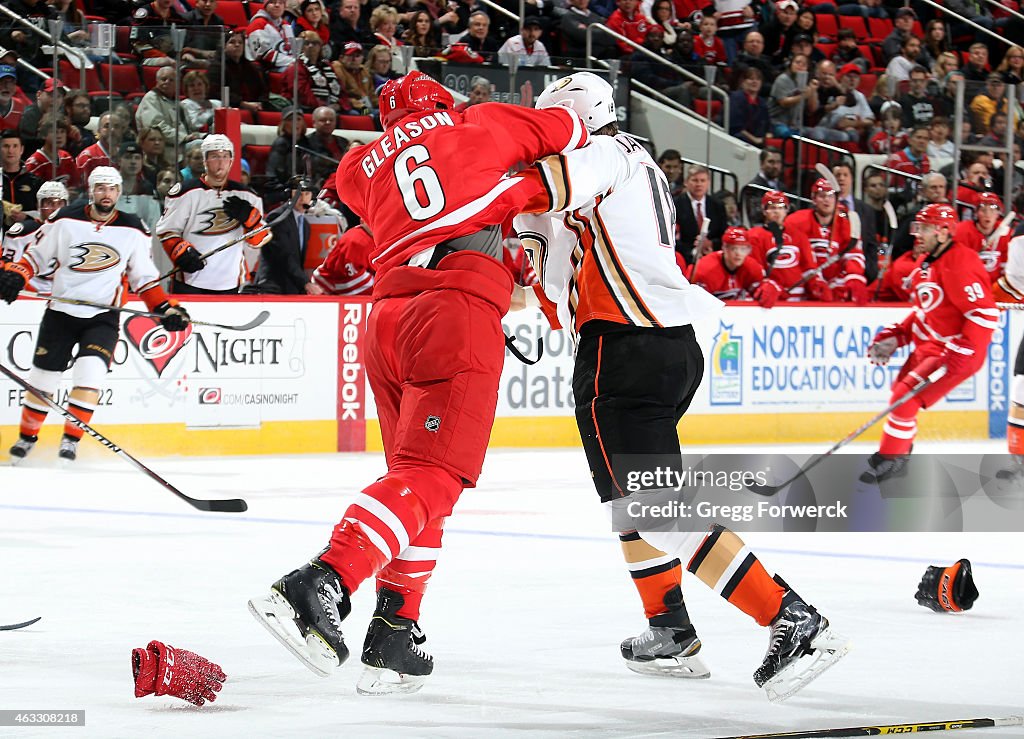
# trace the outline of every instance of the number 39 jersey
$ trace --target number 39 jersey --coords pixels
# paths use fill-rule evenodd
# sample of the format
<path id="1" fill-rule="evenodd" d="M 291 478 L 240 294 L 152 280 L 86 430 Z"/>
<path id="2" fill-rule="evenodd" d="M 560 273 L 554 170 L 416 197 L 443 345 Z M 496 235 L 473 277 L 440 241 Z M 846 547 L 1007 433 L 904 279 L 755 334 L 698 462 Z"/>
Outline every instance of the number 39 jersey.
<path id="1" fill-rule="evenodd" d="M 587 143 L 588 135 L 577 113 L 564 108 L 540 110 L 498 103 L 483 103 L 463 111 L 427 111 L 406 116 L 374 142 L 348 150 L 337 170 L 335 183 L 340 199 L 370 226 L 377 248 L 371 256 L 379 279 L 388 268 L 406 263 L 413 254 L 452 238 L 472 234 L 489 225 L 507 223 L 536 191 L 526 182 L 508 176 L 509 170 L 520 164 L 528 164 L 544 156 L 571 150 Z"/>
<path id="2" fill-rule="evenodd" d="M 910 335 L 917 346 L 934 341 L 939 349 L 948 348 L 950 341 L 962 336 L 978 351 L 984 351 L 992 331 L 998 326 L 999 313 L 990 287 L 989 276 L 976 252 L 955 242 L 949 249 L 932 260 L 926 255 L 920 258 L 911 274 L 911 291 L 914 308 L 904 325 L 909 322 Z"/>

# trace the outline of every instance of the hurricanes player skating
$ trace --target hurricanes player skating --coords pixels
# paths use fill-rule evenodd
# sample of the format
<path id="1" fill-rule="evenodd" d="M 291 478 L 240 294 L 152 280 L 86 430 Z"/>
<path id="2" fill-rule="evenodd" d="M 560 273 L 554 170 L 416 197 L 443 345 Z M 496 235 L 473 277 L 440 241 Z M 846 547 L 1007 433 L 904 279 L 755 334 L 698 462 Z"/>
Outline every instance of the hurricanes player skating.
<path id="1" fill-rule="evenodd" d="M 118 306 L 125 277 L 132 291 L 137 291 L 149 310 L 163 315 L 161 323 L 168 332 L 185 330 L 189 314 L 167 296 L 155 279 L 159 276 L 151 257 L 151 236 L 138 217 L 118 211 L 115 206 L 121 192 L 121 175 L 112 167 L 97 167 L 89 174 L 89 204 L 59 209 L 41 228 L 37 238 L 18 261 L 5 264 L 0 272 L 0 298 L 11 304 L 34 276 L 56 260 L 52 296 Z M 100 389 L 111 361 L 119 332 L 119 314 L 115 311 L 51 301 L 46 308 L 40 326 L 29 382 L 52 398 L 64 370 L 73 363 L 73 386 L 67 408 L 79 420 L 89 423 L 97 404 Z M 9 449 L 13 464 L 26 458 L 38 440 L 38 433 L 48 413 L 47 404 L 29 392 L 23 403 L 19 440 Z M 83 431 L 67 420 L 58 453 L 61 460 L 74 461 Z"/>
<path id="2" fill-rule="evenodd" d="M 526 182 L 506 176 L 512 166 L 584 145 L 588 137 L 577 114 L 562 109 L 541 111 L 488 102 L 456 113 L 450 92 L 427 76 L 416 71 L 384 85 L 379 96 L 384 135 L 376 142 L 347 151 L 335 180 L 340 198 L 365 222 L 374 235 L 375 300 L 367 335 L 367 372 L 379 411 L 388 472 L 361 492 L 337 524 L 326 549 L 309 563 L 277 580 L 268 597 L 250 600 L 250 610 L 287 647 L 314 672 L 325 676 L 349 656 L 340 628 L 350 611 L 350 597 L 364 580 L 377 574 L 377 606 L 363 646 L 362 661 L 367 667 L 357 689 L 365 693 L 413 692 L 432 670 L 432 659 L 417 646 L 423 641 L 417 625 L 421 598 L 439 553 L 443 523 L 464 488 L 476 485 L 491 430 L 505 350 L 501 319 L 509 308 L 513 282 L 501 261 L 502 225 L 520 210 L 534 191 Z"/>
<path id="3" fill-rule="evenodd" d="M 873 339 L 868 355 L 874 364 L 885 365 L 899 347 L 913 343 L 914 348 L 893 383 L 890 404 L 894 403 L 943 367 L 945 373 L 921 392 L 893 410 L 885 424 L 879 450 L 869 458 L 869 469 L 860 476 L 863 482 L 879 482 L 905 473 L 916 434 L 918 411 L 933 405 L 983 366 L 992 334 L 999 318 L 987 272 L 977 252 L 955 240 L 957 225 L 956 211 L 948 204 L 928 204 L 918 212 L 912 225 L 923 252 L 910 276 L 913 311 L 901 322 L 882 329 Z"/>
<path id="4" fill-rule="evenodd" d="M 205 175 L 174 185 L 168 193 L 163 214 L 155 227 L 155 231 L 168 257 L 181 272 L 172 282 L 171 292 L 190 294 L 233 294 L 238 292 L 250 271 L 245 248 L 258 249 L 272 237 L 269 229 L 259 232 L 245 241 L 203 259 L 202 255 L 264 225 L 261 200 L 251 189 L 228 178 L 234 157 L 234 147 L 229 138 L 221 134 L 212 134 L 203 139 L 201 149 L 205 163 Z"/>
<path id="5" fill-rule="evenodd" d="M 571 108 L 581 115 L 591 133 L 591 143 L 583 149 L 541 161 L 520 176 L 539 184 L 527 212 L 555 214 L 518 216 L 514 222 L 521 239 L 533 252 L 542 285 L 525 289 L 522 302 L 538 305 L 555 325 L 580 336 L 573 377 L 577 422 L 599 498 L 609 508 L 626 495 L 614 464 L 625 455 L 658 455 L 659 462 L 683 471 L 677 427 L 703 377 L 703 357 L 691 324 L 716 315 L 721 303 L 685 280 L 675 267 L 672 237 L 673 207 L 667 180 L 644 148 L 630 136 L 618 133 L 612 87 L 593 73 L 577 73 L 552 83 L 536 100 L 545 109 Z M 680 587 L 683 567 L 761 625 L 770 628 L 769 650 L 753 678 L 773 699 L 791 696 L 846 652 L 847 640 L 830 630 L 828 621 L 796 594 L 779 576 L 772 577 L 737 535 L 722 526 L 703 532 L 641 532 L 617 529 L 626 561 L 650 624 L 642 635 L 623 641 L 620 653 L 635 672 L 693 678 L 711 675 L 698 654 L 701 644 L 687 612 Z"/>
<path id="6" fill-rule="evenodd" d="M 58 181 L 46 181 L 37 192 L 40 220 L 30 218 L 14 223 L 7 231 L 0 246 L 0 262 L 17 262 L 31 244 L 35 241 L 37 229 L 46 221 L 53 212 L 67 205 L 69 196 L 65 185 Z M 57 264 L 52 263 L 33 276 L 27 288 L 41 294 L 49 294 L 52 287 L 52 273 Z"/>

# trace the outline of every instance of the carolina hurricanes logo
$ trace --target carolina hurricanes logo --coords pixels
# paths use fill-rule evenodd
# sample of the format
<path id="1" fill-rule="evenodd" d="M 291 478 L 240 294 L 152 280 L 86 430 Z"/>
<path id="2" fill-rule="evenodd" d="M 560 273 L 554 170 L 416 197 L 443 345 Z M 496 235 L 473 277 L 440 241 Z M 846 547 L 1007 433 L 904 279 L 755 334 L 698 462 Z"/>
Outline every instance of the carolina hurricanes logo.
<path id="1" fill-rule="evenodd" d="M 120 263 L 120 254 L 110 246 L 94 242 L 80 244 L 70 247 L 71 261 L 67 267 L 71 270 L 77 272 L 99 272 L 114 267 Z"/>
<path id="2" fill-rule="evenodd" d="M 1000 256 L 999 250 L 993 250 L 983 249 L 979 254 L 981 260 L 987 271 L 994 271 L 997 267 Z"/>
<path id="3" fill-rule="evenodd" d="M 229 217 L 220 209 L 208 209 L 199 215 L 206 220 L 205 226 L 199 229 L 199 233 L 210 235 L 220 235 L 228 233 L 235 230 L 240 224 L 236 220 Z"/>
<path id="4" fill-rule="evenodd" d="M 919 303 L 922 309 L 927 313 L 940 305 L 944 297 L 944 292 L 939 284 L 932 282 L 921 282 L 916 287 L 916 292 Z"/>
<path id="5" fill-rule="evenodd" d="M 136 348 L 142 357 L 152 365 L 160 377 L 170 362 L 185 344 L 192 331 L 192 324 L 187 325 L 185 332 L 168 332 L 153 318 L 146 316 L 131 316 L 124 325 L 128 339 Z"/>
<path id="6" fill-rule="evenodd" d="M 798 251 L 796 247 L 788 244 L 784 244 L 781 249 L 776 250 L 777 255 L 773 263 L 774 268 L 787 268 L 797 266 L 798 262 Z"/>

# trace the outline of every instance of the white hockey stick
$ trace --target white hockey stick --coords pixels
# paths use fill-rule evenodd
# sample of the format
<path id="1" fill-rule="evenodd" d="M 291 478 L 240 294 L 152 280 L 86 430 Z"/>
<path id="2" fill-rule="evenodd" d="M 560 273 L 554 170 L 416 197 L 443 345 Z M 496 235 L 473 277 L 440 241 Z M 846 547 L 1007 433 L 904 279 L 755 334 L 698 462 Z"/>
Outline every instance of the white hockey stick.
<path id="1" fill-rule="evenodd" d="M 815 166 L 816 172 L 823 178 L 827 180 L 838 196 L 840 190 L 839 183 L 829 167 L 822 162 L 818 162 Z"/>

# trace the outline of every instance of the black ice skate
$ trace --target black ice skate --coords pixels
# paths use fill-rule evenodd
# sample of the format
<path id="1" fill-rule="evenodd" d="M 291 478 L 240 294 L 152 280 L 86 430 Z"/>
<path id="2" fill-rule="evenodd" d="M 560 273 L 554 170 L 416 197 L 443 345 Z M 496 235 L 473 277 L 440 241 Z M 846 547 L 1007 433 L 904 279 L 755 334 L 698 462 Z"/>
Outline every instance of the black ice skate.
<path id="1" fill-rule="evenodd" d="M 318 557 L 308 564 L 284 576 L 273 585 L 268 596 L 249 600 L 249 610 L 281 643 L 312 671 L 321 677 L 326 677 L 347 659 L 349 653 L 340 630 L 341 623 L 351 611 L 349 595 L 336 572 Z"/>
<path id="2" fill-rule="evenodd" d="M 901 455 L 885 456 L 875 451 L 868 460 L 869 469 L 860 475 L 860 481 L 869 484 L 873 483 L 877 484 L 889 479 L 906 475 L 911 455 Z"/>
<path id="3" fill-rule="evenodd" d="M 1000 490 L 1018 490 L 1024 487 L 1024 456 L 1020 455 L 1011 455 L 1011 462 L 1005 467 L 999 470 L 995 473 L 995 477 L 998 482 L 997 485 Z"/>
<path id="4" fill-rule="evenodd" d="M 10 448 L 9 452 L 11 459 L 11 466 L 19 465 L 31 451 L 38 440 L 38 437 L 21 435 L 17 442 Z"/>
<path id="5" fill-rule="evenodd" d="M 696 679 L 710 678 L 710 670 L 698 654 L 701 648 L 701 643 L 692 624 L 681 627 L 651 625 L 643 634 L 624 640 L 620 646 L 622 656 L 631 671 L 641 674 Z"/>
<path id="6" fill-rule="evenodd" d="M 378 593 L 377 605 L 364 642 L 362 661 L 366 667 L 357 685 L 357 692 L 366 695 L 404 694 L 416 692 L 422 687 L 433 668 L 433 658 L 419 647 L 426 639 L 415 620 L 395 615 L 405 602 L 401 594 L 383 587 Z"/>
<path id="7" fill-rule="evenodd" d="M 784 596 L 780 610 L 770 625 L 770 643 L 763 662 L 753 675 L 755 683 L 764 689 L 771 702 L 783 701 L 805 687 L 845 655 L 852 646 L 847 638 L 831 630 L 828 620 L 803 601 L 791 589 Z M 784 582 L 776 575 L 776 581 L 787 588 Z"/>
<path id="8" fill-rule="evenodd" d="M 59 460 L 66 463 L 74 461 L 77 457 L 77 448 L 79 440 L 64 436 L 61 440 L 58 454 Z"/>

